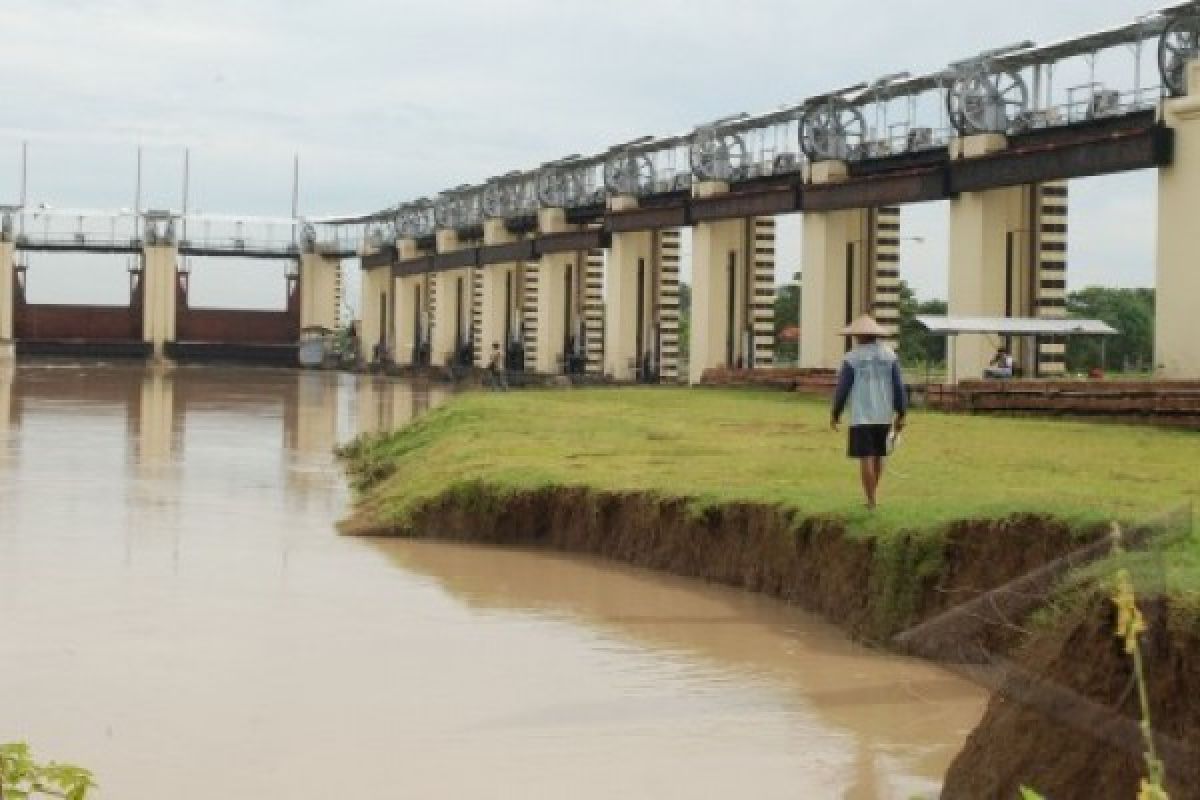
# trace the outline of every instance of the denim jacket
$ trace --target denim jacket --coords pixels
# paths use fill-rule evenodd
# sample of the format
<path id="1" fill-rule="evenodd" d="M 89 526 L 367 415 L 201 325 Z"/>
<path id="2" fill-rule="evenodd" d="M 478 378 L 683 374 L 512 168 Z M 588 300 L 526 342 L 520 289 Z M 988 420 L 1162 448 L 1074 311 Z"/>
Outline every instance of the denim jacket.
<path id="1" fill-rule="evenodd" d="M 839 421 L 848 403 L 850 410 L 850 426 L 893 424 L 893 414 L 903 415 L 907 409 L 907 397 L 897 357 L 887 346 L 880 342 L 858 346 L 846 355 L 841 368 L 833 408 L 833 419 Z"/>

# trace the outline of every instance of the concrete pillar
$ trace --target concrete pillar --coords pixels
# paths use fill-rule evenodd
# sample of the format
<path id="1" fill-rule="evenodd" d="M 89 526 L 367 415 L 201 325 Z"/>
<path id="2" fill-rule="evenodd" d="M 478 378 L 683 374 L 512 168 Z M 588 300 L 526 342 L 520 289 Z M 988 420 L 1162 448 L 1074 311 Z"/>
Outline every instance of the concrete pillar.
<path id="1" fill-rule="evenodd" d="M 707 369 L 735 366 L 743 354 L 741 333 L 748 320 L 743 316 L 746 305 L 746 222 L 741 219 L 699 223 L 693 230 L 691 334 L 689 352 L 689 383 L 698 384 Z M 723 183 L 701 183 L 694 189 L 696 196 L 703 197 L 728 191 Z"/>
<path id="2" fill-rule="evenodd" d="M 433 309 L 431 359 L 433 365 L 444 367 L 454 364 L 459 348 L 463 346 L 469 337 L 469 276 L 467 270 L 453 270 L 434 273 L 432 283 L 436 303 Z M 450 253 L 460 248 L 457 232 L 451 230 L 439 230 L 436 234 L 436 253 Z"/>
<path id="3" fill-rule="evenodd" d="M 145 246 L 143 252 L 143 340 L 153 346 L 153 355 L 157 358 L 165 357 L 165 344 L 176 341 L 177 300 L 178 282 L 177 274 L 178 252 L 174 244 Z"/>
<path id="4" fill-rule="evenodd" d="M 800 361 L 802 367 L 812 369 L 834 369 L 840 365 L 849 343 L 840 331 L 858 316 L 869 313 L 895 334 L 898 328 L 899 250 L 899 209 L 881 208 L 804 213 L 803 220 L 802 291 Z M 813 164 L 810 183 L 823 184 L 846 180 L 847 170 L 845 162 L 830 161 Z"/>
<path id="5" fill-rule="evenodd" d="M 1173 129 L 1175 138 L 1173 164 L 1159 169 L 1156 293 L 1155 364 L 1159 377 L 1169 380 L 1200 380 L 1200 326 L 1196 321 L 1196 298 L 1200 296 L 1200 271 L 1197 267 L 1197 255 L 1200 251 L 1200 228 L 1196 219 L 1196 210 L 1200 205 L 1200 61 L 1187 66 L 1188 95 L 1164 101 L 1163 117 L 1165 124 Z"/>
<path id="6" fill-rule="evenodd" d="M 369 362 L 375 361 L 376 345 L 382 344 L 390 356 L 394 356 L 394 327 L 392 274 L 390 266 L 363 270 L 361 281 L 361 321 L 360 342 L 365 360 Z"/>
<path id="7" fill-rule="evenodd" d="M 521 302 L 523 290 L 521 265 L 514 263 L 489 265 L 482 268 L 482 300 L 480 324 L 481 345 L 478 366 L 485 366 L 490 359 L 494 344 L 498 344 L 502 353 L 506 353 L 509 346 L 520 333 L 521 325 Z M 484 222 L 484 245 L 506 244 L 515 241 L 517 237 L 507 231 L 503 220 L 491 219 Z"/>
<path id="8" fill-rule="evenodd" d="M 525 264 L 521 270 L 520 307 L 521 331 L 525 357 L 525 372 L 538 373 L 538 304 L 540 279 L 538 262 L 530 262 Z"/>
<path id="9" fill-rule="evenodd" d="M 1022 186 L 963 194 L 950 201 L 950 250 L 949 314 L 960 316 L 991 317 L 1031 317 L 1041 314 L 1039 261 L 1045 248 L 1061 255 L 1058 281 L 1065 280 L 1065 238 L 1043 238 L 1043 186 Z M 979 378 L 999 345 L 1008 344 L 1020 369 L 1031 377 L 1039 372 L 1038 351 L 1029 340 L 1004 340 L 993 335 L 957 336 L 952 345 L 951 375 L 957 380 Z M 952 157 L 971 158 L 995 152 L 1007 146 L 1003 135 L 982 135 L 962 139 L 952 145 Z"/>
<path id="10" fill-rule="evenodd" d="M 340 326 L 341 312 L 341 262 L 338 258 L 313 252 L 306 252 L 301 255 L 299 269 L 300 311 L 300 328 L 319 327 L 335 330 Z"/>
<path id="11" fill-rule="evenodd" d="M 764 368 L 772 365 L 774 346 L 775 223 L 772 217 L 699 223 L 693 232 L 693 263 L 692 316 L 688 379 L 691 384 L 699 383 L 706 370 L 719 367 Z M 697 197 L 709 196 L 727 191 L 728 187 L 722 183 L 711 182 L 697 185 L 694 190 Z"/>
<path id="12" fill-rule="evenodd" d="M 633 381 L 636 377 L 636 365 L 645 342 L 638 339 L 639 327 L 638 309 L 644 310 L 647 301 L 645 293 L 639 298 L 639 274 L 643 288 L 647 285 L 653 268 L 655 234 L 650 231 L 614 233 L 606 267 L 605 280 L 604 373 L 617 381 Z M 613 211 L 636 209 L 637 201 L 631 197 L 615 197 L 609 202 Z"/>
<path id="13" fill-rule="evenodd" d="M 14 334 L 15 300 L 15 244 L 10 240 L 0 239 L 0 362 L 12 359 L 15 355 Z"/>
<path id="14" fill-rule="evenodd" d="M 544 256 L 538 265 L 537 278 L 535 371 L 542 374 L 558 374 L 564 372 L 567 336 L 575 334 L 580 312 L 578 305 L 579 258 L 577 253 L 561 253 Z M 539 231 L 544 234 L 562 233 L 575 228 L 566 223 L 564 209 L 544 209 L 539 212 Z"/>
<path id="15" fill-rule="evenodd" d="M 414 364 L 418 346 L 424 346 L 426 323 L 426 289 L 424 275 L 396 277 L 394 291 L 395 336 L 396 348 L 394 356 L 396 364 L 407 366 Z"/>

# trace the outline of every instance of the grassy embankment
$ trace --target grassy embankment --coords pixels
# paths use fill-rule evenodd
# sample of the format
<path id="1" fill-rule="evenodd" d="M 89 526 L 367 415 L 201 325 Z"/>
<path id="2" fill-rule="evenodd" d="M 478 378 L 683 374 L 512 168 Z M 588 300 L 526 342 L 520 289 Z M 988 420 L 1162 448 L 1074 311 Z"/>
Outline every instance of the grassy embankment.
<path id="1" fill-rule="evenodd" d="M 400 523 L 420 505 L 446 493 L 481 485 L 497 493 L 562 486 L 689 497 L 698 508 L 729 502 L 751 502 L 793 509 L 806 516 L 839 518 L 849 534 L 883 538 L 900 531 L 933 536 L 954 520 L 1003 519 L 1022 512 L 1051 516 L 1080 529 L 1112 519 L 1136 521 L 1200 500 L 1200 435 L 1138 427 L 1074 422 L 916 413 L 886 476 L 881 509 L 872 515 L 863 508 L 854 465 L 844 458 L 845 437 L 829 431 L 825 404 L 791 395 L 764 392 L 621 389 L 467 394 L 393 435 L 367 440 L 350 449 L 351 470 L 363 494 L 360 514 L 376 523 Z M 1200 587 L 1200 550 L 1185 546 L 1173 560 L 1173 580 L 1186 590 Z"/>

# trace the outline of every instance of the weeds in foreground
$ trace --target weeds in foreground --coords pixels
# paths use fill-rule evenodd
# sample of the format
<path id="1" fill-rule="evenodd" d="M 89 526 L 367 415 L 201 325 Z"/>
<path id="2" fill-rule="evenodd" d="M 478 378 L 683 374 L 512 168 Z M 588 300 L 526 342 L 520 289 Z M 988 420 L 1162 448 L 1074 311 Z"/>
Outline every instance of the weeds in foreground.
<path id="1" fill-rule="evenodd" d="M 60 798 L 64 800 L 85 800 L 96 786 L 91 772 L 81 767 L 54 762 L 39 764 L 34 760 L 29 746 L 25 743 L 0 744 L 0 800 L 33 800 L 37 798 Z"/>
<path id="2" fill-rule="evenodd" d="M 1131 573 L 1128 569 L 1122 568 L 1117 571 L 1111 597 L 1117 616 L 1115 635 L 1123 644 L 1125 651 L 1132 661 L 1139 702 L 1140 716 L 1139 725 L 1145 749 L 1143 755 L 1146 765 L 1147 775 L 1142 779 L 1136 800 L 1170 800 L 1165 785 L 1165 765 L 1158 755 L 1154 737 L 1144 661 L 1139 637 L 1147 631 L 1146 621 L 1137 603 L 1137 597 Z M 1114 555 L 1122 552 L 1120 543 L 1122 532 L 1119 525 L 1113 523 Z M 1041 795 L 1027 788 L 1021 788 L 1021 800 L 1044 800 Z"/>

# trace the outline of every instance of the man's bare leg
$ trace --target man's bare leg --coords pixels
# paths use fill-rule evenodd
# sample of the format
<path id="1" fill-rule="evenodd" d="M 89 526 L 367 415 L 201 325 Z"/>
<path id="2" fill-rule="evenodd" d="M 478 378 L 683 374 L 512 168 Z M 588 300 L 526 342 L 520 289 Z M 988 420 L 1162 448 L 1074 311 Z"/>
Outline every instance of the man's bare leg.
<path id="1" fill-rule="evenodd" d="M 860 460 L 861 480 L 867 502 L 868 509 L 873 510 L 876 506 L 876 491 L 878 479 L 875 469 L 876 458 L 864 458 Z"/>

